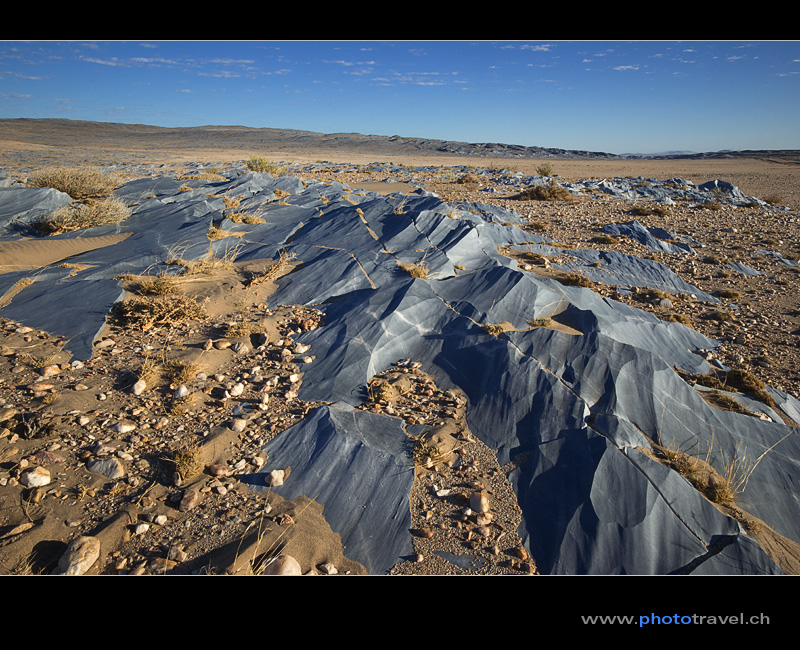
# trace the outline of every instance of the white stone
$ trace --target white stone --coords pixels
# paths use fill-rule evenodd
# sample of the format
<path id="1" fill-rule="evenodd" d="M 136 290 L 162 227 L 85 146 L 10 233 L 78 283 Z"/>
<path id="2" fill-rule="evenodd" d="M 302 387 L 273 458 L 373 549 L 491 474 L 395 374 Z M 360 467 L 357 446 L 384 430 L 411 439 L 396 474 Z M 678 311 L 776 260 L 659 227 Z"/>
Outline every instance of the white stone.
<path id="1" fill-rule="evenodd" d="M 272 560 L 265 568 L 263 572 L 264 575 L 302 575 L 302 570 L 298 561 L 290 555 L 281 555 Z"/>
<path id="2" fill-rule="evenodd" d="M 98 559 L 100 554 L 100 542 L 96 537 L 88 536 L 82 536 L 74 539 L 70 542 L 65 552 L 60 559 L 56 572 L 65 575 L 82 575 L 86 573 Z"/>
<path id="3" fill-rule="evenodd" d="M 282 468 L 277 470 L 272 470 L 269 474 L 267 478 L 267 485 L 271 487 L 277 487 L 284 484 L 285 476 L 285 472 Z"/>
<path id="4" fill-rule="evenodd" d="M 19 480 L 21 484 L 26 487 L 39 487 L 47 485 L 51 482 L 51 476 L 49 471 L 43 467 L 36 467 L 23 473 Z"/>

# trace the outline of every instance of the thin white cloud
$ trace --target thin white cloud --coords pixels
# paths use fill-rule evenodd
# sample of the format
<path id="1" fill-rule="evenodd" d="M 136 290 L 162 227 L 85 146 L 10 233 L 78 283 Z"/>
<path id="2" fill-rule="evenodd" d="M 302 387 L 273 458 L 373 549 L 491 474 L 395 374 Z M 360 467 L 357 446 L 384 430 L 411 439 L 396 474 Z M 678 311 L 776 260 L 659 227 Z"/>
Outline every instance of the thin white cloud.
<path id="1" fill-rule="evenodd" d="M 525 44 L 520 47 L 520 49 L 533 51 L 544 52 L 548 52 L 552 51 L 553 45 L 551 44 L 539 44 L 535 45 Z"/>
<path id="2" fill-rule="evenodd" d="M 113 57 L 110 59 L 101 59 L 93 57 L 81 57 L 82 60 L 91 63 L 113 67 L 125 67 L 127 64 L 115 57 Z"/>

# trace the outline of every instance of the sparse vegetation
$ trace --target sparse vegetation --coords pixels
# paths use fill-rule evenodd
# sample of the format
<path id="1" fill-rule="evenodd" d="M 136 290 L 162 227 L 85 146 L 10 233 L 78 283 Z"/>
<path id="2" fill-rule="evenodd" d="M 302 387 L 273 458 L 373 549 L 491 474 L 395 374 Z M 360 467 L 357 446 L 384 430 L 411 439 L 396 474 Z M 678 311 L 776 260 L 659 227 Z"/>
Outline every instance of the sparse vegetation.
<path id="1" fill-rule="evenodd" d="M 280 165 L 269 160 L 265 156 L 252 155 L 246 163 L 248 170 L 263 173 L 269 173 L 276 177 L 287 173 L 288 171 L 287 167 Z"/>
<path id="2" fill-rule="evenodd" d="M 511 198 L 518 200 L 558 201 L 568 201 L 570 202 L 575 200 L 572 194 L 566 189 L 558 185 L 555 179 L 551 179 L 549 186 L 538 185 L 534 185 L 527 188 Z"/>
<path id="3" fill-rule="evenodd" d="M 560 283 L 567 286 L 575 286 L 591 288 L 594 286 L 594 282 L 581 273 L 577 272 L 568 272 L 556 278 Z"/>
<path id="4" fill-rule="evenodd" d="M 416 263 L 398 261 L 398 266 L 404 271 L 414 278 L 427 278 L 430 271 L 427 265 L 424 261 Z"/>
<path id="5" fill-rule="evenodd" d="M 547 328 L 551 326 L 552 322 L 551 317 L 538 317 L 540 318 L 530 319 L 529 318 L 528 323 L 531 328 L 538 328 L 543 327 Z"/>
<path id="6" fill-rule="evenodd" d="M 186 260 L 177 256 L 169 256 L 166 262 L 166 264 L 184 266 L 184 275 L 193 275 L 210 273 L 216 270 L 231 270 L 241 247 L 237 246 L 227 249 L 221 256 L 209 251 L 208 257 L 198 260 Z"/>
<path id="7" fill-rule="evenodd" d="M 486 324 L 481 327 L 488 334 L 494 336 L 498 336 L 506 330 L 502 324 Z"/>
<path id="8" fill-rule="evenodd" d="M 167 459 L 174 467 L 175 472 L 185 481 L 199 474 L 202 469 L 202 465 L 200 459 L 200 449 L 194 444 L 191 443 L 181 447 L 173 452 L 170 458 Z"/>
<path id="9" fill-rule="evenodd" d="M 673 312 L 665 316 L 662 320 L 669 322 L 677 322 L 682 324 L 688 327 L 694 327 L 691 317 L 687 315 L 675 312 Z"/>
<path id="10" fill-rule="evenodd" d="M 65 193 L 74 199 L 79 200 L 108 196 L 120 183 L 117 177 L 94 169 L 75 167 L 59 167 L 42 170 L 28 179 L 27 184 L 32 187 L 50 187 Z"/>
<path id="11" fill-rule="evenodd" d="M 669 216 L 671 213 L 669 207 L 663 204 L 651 202 L 641 202 L 634 205 L 631 211 L 634 215 L 645 216 L 657 215 L 658 216 Z"/>
<path id="12" fill-rule="evenodd" d="M 458 177 L 455 182 L 458 184 L 474 184 L 479 182 L 479 178 L 475 173 L 467 172 Z"/>
<path id="13" fill-rule="evenodd" d="M 207 235 L 210 240 L 214 241 L 230 237 L 242 237 L 243 233 L 240 232 L 226 231 L 217 226 L 212 226 L 208 231 Z"/>
<path id="14" fill-rule="evenodd" d="M 119 223 L 130 216 L 130 210 L 121 199 L 111 198 L 87 203 L 73 203 L 62 207 L 31 222 L 31 226 L 41 234 L 47 236 L 105 225 Z"/>
<path id="15" fill-rule="evenodd" d="M 536 173 L 541 176 L 545 176 L 548 177 L 554 175 L 554 168 L 550 162 L 544 162 L 536 167 Z"/>
<path id="16" fill-rule="evenodd" d="M 174 276 L 166 275 L 156 275 L 158 276 L 145 277 L 138 281 L 136 288 L 138 294 L 145 296 L 162 296 L 171 294 L 177 292 L 176 280 Z"/>
<path id="17" fill-rule="evenodd" d="M 205 314 L 203 307 L 194 299 L 181 295 L 171 295 L 169 296 L 157 296 L 135 297 L 118 303 L 115 311 L 118 318 L 126 325 L 141 331 L 146 331 L 155 326 L 172 326 L 183 322 L 202 318 Z"/>
<path id="18" fill-rule="evenodd" d="M 740 298 L 741 294 L 737 291 L 729 289 L 721 289 L 714 292 L 716 296 L 727 299 L 736 300 Z"/>

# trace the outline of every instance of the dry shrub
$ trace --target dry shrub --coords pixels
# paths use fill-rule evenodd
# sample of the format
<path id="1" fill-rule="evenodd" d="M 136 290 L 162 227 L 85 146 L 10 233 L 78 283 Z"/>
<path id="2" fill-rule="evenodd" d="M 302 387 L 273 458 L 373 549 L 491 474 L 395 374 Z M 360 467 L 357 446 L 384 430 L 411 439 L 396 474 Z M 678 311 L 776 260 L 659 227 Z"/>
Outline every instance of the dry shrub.
<path id="1" fill-rule="evenodd" d="M 458 184 L 473 184 L 479 182 L 478 176 L 471 172 L 467 172 L 458 177 L 455 182 Z"/>
<path id="2" fill-rule="evenodd" d="M 285 174 L 289 171 L 286 167 L 270 161 L 266 157 L 262 156 L 252 155 L 246 163 L 248 170 L 263 173 L 265 172 L 277 176 Z"/>
<path id="3" fill-rule="evenodd" d="M 201 461 L 200 449 L 194 443 L 190 443 L 172 452 L 172 457 L 168 459 L 174 467 L 176 473 L 178 473 L 183 481 L 190 479 L 201 472 L 203 468 Z"/>
<path id="4" fill-rule="evenodd" d="M 74 203 L 62 207 L 31 222 L 32 227 L 42 234 L 47 236 L 104 225 L 119 223 L 131 215 L 130 209 L 121 199 L 112 198 L 88 203 Z"/>
<path id="5" fill-rule="evenodd" d="M 176 282 L 174 276 L 164 275 L 159 275 L 154 277 L 146 277 L 139 281 L 137 285 L 137 291 L 140 295 L 151 296 L 162 296 L 171 294 L 177 292 Z"/>
<path id="6" fill-rule="evenodd" d="M 185 384 L 193 380 L 200 371 L 201 367 L 198 363 L 179 360 L 177 359 L 169 359 L 164 362 L 163 367 L 170 382 L 175 385 Z"/>
<path id="7" fill-rule="evenodd" d="M 205 310 L 196 300 L 182 295 L 172 295 L 168 296 L 157 296 L 135 297 L 117 304 L 116 313 L 121 323 L 144 332 L 154 326 L 171 326 L 183 322 L 198 319 L 205 316 Z"/>
<path id="8" fill-rule="evenodd" d="M 578 272 L 568 272 L 557 278 L 557 280 L 562 284 L 568 286 L 575 286 L 592 288 L 595 284 L 589 278 Z"/>
<path id="9" fill-rule="evenodd" d="M 28 179 L 27 184 L 32 187 L 50 187 L 61 191 L 78 200 L 106 196 L 120 185 L 119 179 L 113 175 L 107 174 L 95 169 L 72 167 L 59 167 L 42 170 Z"/>
<path id="10" fill-rule="evenodd" d="M 481 327 L 488 334 L 494 336 L 498 336 L 506 330 L 502 324 L 486 324 Z"/>
<path id="11" fill-rule="evenodd" d="M 399 267 L 414 278 L 427 278 L 430 272 L 428 266 L 423 262 L 418 263 L 402 262 L 398 262 Z"/>
<path id="12" fill-rule="evenodd" d="M 178 256 L 170 255 L 165 262 L 170 265 L 178 265 L 184 267 L 184 275 L 191 275 L 206 274 L 218 270 L 229 270 L 234 267 L 234 263 L 242 246 L 238 245 L 227 249 L 220 255 L 216 254 L 210 250 L 207 258 L 196 260 L 186 260 Z"/>
<path id="13" fill-rule="evenodd" d="M 634 205 L 631 211 L 634 215 L 645 216 L 655 215 L 660 216 L 669 216 L 671 213 L 670 209 L 665 205 L 652 202 L 645 202 L 643 203 L 638 203 Z"/>
<path id="14" fill-rule="evenodd" d="M 538 185 L 530 186 L 512 198 L 519 200 L 559 201 L 574 201 L 573 195 L 566 189 L 558 185 L 554 179 L 551 179 L 549 186 Z"/>
<path id="15" fill-rule="evenodd" d="M 242 237 L 244 233 L 239 232 L 227 231 L 223 230 L 217 226 L 212 226 L 209 230 L 207 234 L 208 238 L 213 241 L 230 237 Z"/>
<path id="16" fill-rule="evenodd" d="M 669 322 L 677 322 L 689 327 L 693 328 L 693 324 L 691 318 L 687 315 L 675 312 L 672 312 L 664 317 L 663 320 Z"/>

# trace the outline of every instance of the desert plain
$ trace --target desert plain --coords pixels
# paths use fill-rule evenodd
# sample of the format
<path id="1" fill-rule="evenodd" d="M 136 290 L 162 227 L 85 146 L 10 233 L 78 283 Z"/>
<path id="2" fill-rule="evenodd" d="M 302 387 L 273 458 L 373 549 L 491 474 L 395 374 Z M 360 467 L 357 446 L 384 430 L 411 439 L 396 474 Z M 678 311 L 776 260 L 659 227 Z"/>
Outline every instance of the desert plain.
<path id="1" fill-rule="evenodd" d="M 4 430 L 0 439 L 0 572 L 11 574 L 40 575 L 57 573 L 69 541 L 85 537 L 99 540 L 97 555 L 80 573 L 205 575 L 266 573 L 276 570 L 275 556 L 293 556 L 303 573 L 365 575 L 369 571 L 349 557 L 314 499 L 285 500 L 251 490 L 236 479 L 242 466 L 261 468 L 260 444 L 310 415 L 319 404 L 275 398 L 261 415 L 264 434 L 256 437 L 230 426 L 224 393 L 254 373 L 253 366 L 278 359 L 294 333 L 321 326 L 315 309 L 299 306 L 267 309 L 273 278 L 244 262 L 207 276 L 191 276 L 179 289 L 206 304 L 205 316 L 168 333 L 131 329 L 110 318 L 91 361 L 77 368 L 69 363 L 68 345 L 22 323 L 4 320 L 0 334 L 0 397 Z M 49 131 L 34 123 L 24 128 L 13 121 L 0 121 L 0 176 L 23 182 L 44 168 L 63 167 L 107 168 L 123 182 L 154 174 L 188 179 L 200 163 L 221 172 L 258 155 L 284 166 L 326 162 L 301 173 L 302 178 L 383 193 L 428 191 L 447 201 L 477 202 L 509 209 L 524 217 L 529 232 L 548 237 L 571 249 L 602 247 L 659 261 L 692 286 L 720 298 L 721 305 L 683 299 L 657 302 L 649 292 L 621 293 L 611 286 L 594 285 L 595 292 L 667 319 L 677 319 L 722 344 L 714 353 L 721 364 L 745 369 L 763 383 L 800 399 L 800 272 L 759 251 L 769 250 L 792 262 L 800 259 L 800 152 L 757 152 L 660 159 L 488 158 L 373 148 L 369 142 L 349 148 L 293 143 L 232 142 L 201 131 L 150 141 L 144 136 L 97 137 L 92 128 Z M 411 499 L 416 555 L 397 565 L 391 574 L 537 575 L 538 567 L 517 536 L 520 513 L 503 471 L 486 448 L 471 439 L 458 467 L 441 467 L 436 488 L 475 485 L 493 494 L 494 528 L 502 530 L 502 541 L 484 545 L 467 523 L 429 498 L 431 478 L 421 469 Z M 545 162 L 563 180 L 630 178 L 728 182 L 769 205 L 732 206 L 672 205 L 667 211 L 649 212 L 626 200 L 519 200 L 519 187 L 494 183 L 477 171 L 503 169 L 534 176 Z M 390 411 L 415 424 L 441 419 L 463 432 L 463 404 L 412 365 L 387 373 L 386 386 L 405 372 L 426 391 L 391 400 Z M 65 263 L 82 250 L 80 240 L 20 242 L 0 240 L 0 272 Z M 649 228 L 664 228 L 704 243 L 695 257 L 653 252 L 631 239 L 601 237 L 600 226 L 634 219 Z M 780 535 L 730 502 L 718 506 L 745 526 L 785 573 L 800 572 L 800 543 Z M 196 381 L 197 372 L 220 385 L 199 390 L 205 404 L 173 405 L 175 388 Z M 99 458 L 120 457 L 130 468 L 122 480 L 87 472 L 85 464 Z M 38 465 L 52 467 L 59 480 L 42 487 L 26 487 L 19 482 L 25 470 Z M 256 361 L 233 350 L 256 325 L 267 335 Z M 154 362 L 149 382 L 159 389 L 136 395 L 121 377 L 141 374 L 147 360 Z M 132 438 L 121 435 L 103 451 L 105 424 L 124 420 L 139 424 Z M 482 557 L 480 568 L 460 567 L 441 558 L 441 553 L 457 554 L 465 548 Z M 31 390 L 41 374 L 44 359 L 54 367 L 51 392 Z M 399 182 L 376 165 L 387 161 L 411 171 Z M 727 262 L 742 262 L 762 273 L 751 276 L 729 272 Z M 138 295 L 143 277 L 120 279 L 128 295 Z M 145 359 L 142 349 L 169 350 L 171 366 L 162 358 Z M 362 408 L 386 413 L 386 400 L 376 399 Z M 281 368 L 281 382 L 303 369 Z M 190 488 L 203 505 L 184 502 Z M 795 429 L 799 423 L 782 413 L 784 424 Z M 198 427 L 213 433 L 196 437 Z"/>

